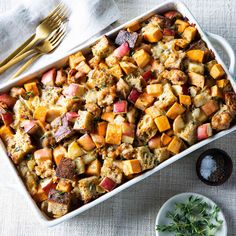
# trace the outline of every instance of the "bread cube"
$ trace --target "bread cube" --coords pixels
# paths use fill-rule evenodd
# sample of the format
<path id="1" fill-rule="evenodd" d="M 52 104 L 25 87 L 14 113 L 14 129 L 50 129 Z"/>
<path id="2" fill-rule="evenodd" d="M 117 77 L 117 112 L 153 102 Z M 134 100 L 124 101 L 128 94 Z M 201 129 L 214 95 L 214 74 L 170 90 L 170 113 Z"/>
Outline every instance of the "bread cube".
<path id="1" fill-rule="evenodd" d="M 194 85 L 198 87 L 203 88 L 205 84 L 205 77 L 203 75 L 193 72 L 189 72 L 188 75 L 189 76 L 189 80 L 190 84 Z"/>
<path id="2" fill-rule="evenodd" d="M 197 62 L 202 63 L 204 58 L 204 54 L 205 54 L 203 50 L 195 49 L 196 50 L 191 50 L 187 51 L 186 56 L 191 60 Z"/>
<path id="3" fill-rule="evenodd" d="M 145 27 L 144 28 L 143 36 L 145 40 L 146 40 L 151 43 L 153 43 L 157 42 L 162 39 L 162 33 L 160 29 L 156 26 L 150 24 Z"/>
<path id="4" fill-rule="evenodd" d="M 189 27 L 185 28 L 184 32 L 182 33 L 182 37 L 186 39 L 186 40 L 190 42 L 193 41 L 197 33 L 197 29 L 196 28 L 192 26 L 187 26 Z"/>
<path id="5" fill-rule="evenodd" d="M 88 64 L 84 61 L 82 61 L 76 66 L 76 70 L 82 73 L 87 74 L 91 71 L 91 69 Z"/>
<path id="6" fill-rule="evenodd" d="M 200 63 L 190 62 L 189 61 L 188 67 L 188 71 L 190 72 L 194 72 L 200 74 L 202 74 L 203 76 L 204 72 L 204 65 Z"/>
<path id="7" fill-rule="evenodd" d="M 148 114 L 149 115 L 154 119 L 159 116 L 163 115 L 163 111 L 162 111 L 156 106 L 154 105 L 145 109 L 145 114 Z"/>
<path id="8" fill-rule="evenodd" d="M 122 135 L 121 125 L 109 123 L 107 127 L 105 141 L 107 143 L 115 145 L 120 145 L 121 141 Z"/>
<path id="9" fill-rule="evenodd" d="M 52 160 L 52 150 L 48 148 L 42 148 L 44 149 L 40 149 L 34 152 L 34 158 L 36 162 L 37 163 L 42 162 L 48 160 Z"/>
<path id="10" fill-rule="evenodd" d="M 134 140 L 135 134 L 135 125 L 133 124 L 124 122 L 123 124 L 122 122 L 122 142 L 127 143 L 128 143 L 132 144 Z"/>
<path id="11" fill-rule="evenodd" d="M 104 36 L 92 47 L 92 51 L 93 55 L 98 57 L 103 58 L 107 57 L 108 55 L 112 53 L 113 49 L 113 48 L 110 44 L 110 43 L 107 37 L 105 36 Z"/>
<path id="12" fill-rule="evenodd" d="M 174 120 L 178 115 L 180 115 L 185 112 L 186 109 L 180 104 L 176 102 L 175 102 L 168 111 L 167 110 L 166 116 L 169 117 L 169 118 Z"/>
<path id="13" fill-rule="evenodd" d="M 162 146 L 166 146 L 171 142 L 172 138 L 166 134 L 164 132 L 161 136 L 161 142 Z"/>
<path id="14" fill-rule="evenodd" d="M 87 151 L 89 151 L 93 150 L 96 146 L 91 138 L 89 134 L 85 133 L 87 134 L 85 134 L 78 139 L 77 141 L 82 148 Z"/>
<path id="15" fill-rule="evenodd" d="M 222 97 L 222 93 L 218 86 L 216 85 L 215 85 L 210 88 L 211 92 L 211 96 L 214 97 Z"/>
<path id="16" fill-rule="evenodd" d="M 101 147 L 105 145 L 105 140 L 104 136 L 99 136 L 101 135 L 91 133 L 91 137 L 97 148 Z"/>
<path id="17" fill-rule="evenodd" d="M 74 160 L 75 159 L 78 157 L 82 156 L 84 153 L 84 152 L 77 142 L 75 141 L 73 141 L 73 142 L 69 144 L 68 149 L 68 157 Z"/>
<path id="18" fill-rule="evenodd" d="M 162 84 L 151 84 L 146 87 L 147 91 L 147 95 L 148 94 L 152 96 L 157 97 L 162 94 L 163 90 L 163 88 Z"/>
<path id="19" fill-rule="evenodd" d="M 223 79 L 219 80 L 216 80 L 216 83 L 219 88 L 224 88 L 229 82 L 229 80 L 227 79 Z"/>
<path id="20" fill-rule="evenodd" d="M 150 95 L 146 93 L 142 93 L 144 94 L 141 94 L 138 98 L 135 103 L 135 107 L 136 107 L 141 110 L 143 111 L 152 104 L 154 100 L 153 96 Z"/>
<path id="21" fill-rule="evenodd" d="M 101 136 L 105 137 L 106 133 L 107 126 L 107 122 L 99 122 L 97 125 L 97 133 L 100 137 Z"/>
<path id="22" fill-rule="evenodd" d="M 48 110 L 47 108 L 43 106 L 40 106 L 36 108 L 33 114 L 33 118 L 42 122 L 45 122 Z"/>
<path id="23" fill-rule="evenodd" d="M 31 96 L 38 96 L 39 94 L 39 92 L 36 82 L 32 82 L 24 84 L 24 89 L 25 87 L 26 92 L 31 93 Z"/>
<path id="24" fill-rule="evenodd" d="M 78 52 L 70 56 L 69 57 L 69 65 L 71 69 L 75 68 L 79 63 L 85 60 L 85 58 L 82 53 L 81 51 Z"/>
<path id="25" fill-rule="evenodd" d="M 214 100 L 209 100 L 206 104 L 201 107 L 201 109 L 207 116 L 211 116 L 213 114 L 217 111 L 220 109 L 218 108 L 220 108 L 218 103 Z"/>
<path id="26" fill-rule="evenodd" d="M 206 91 L 202 92 L 201 93 L 194 96 L 193 99 L 193 103 L 195 107 L 199 107 L 203 106 L 206 102 L 210 100 L 211 97 L 210 94 Z"/>
<path id="27" fill-rule="evenodd" d="M 85 174 L 93 176 L 98 176 L 98 177 L 100 176 L 101 168 L 101 164 L 99 160 L 97 158 L 96 160 L 92 161 L 88 166 L 86 171 Z"/>
<path id="28" fill-rule="evenodd" d="M 179 94 L 179 99 L 180 103 L 184 105 L 189 106 L 191 105 L 191 97 L 189 95 L 185 95 L 181 94 L 180 96 Z"/>
<path id="29" fill-rule="evenodd" d="M 137 69 L 137 65 L 136 67 L 133 63 L 126 61 L 122 61 L 121 60 L 120 65 L 122 69 L 126 74 L 127 75 L 131 73 L 135 70 Z"/>
<path id="30" fill-rule="evenodd" d="M 142 171 L 140 163 L 138 159 L 133 159 L 131 160 L 127 160 L 123 161 L 123 170 L 125 175 L 128 176 L 128 175 L 140 173 Z"/>
<path id="31" fill-rule="evenodd" d="M 107 70 L 107 73 L 113 76 L 118 79 L 122 77 L 123 75 L 123 73 L 120 66 L 118 65 L 120 64 L 117 64 L 111 67 L 111 68 Z"/>
<path id="32" fill-rule="evenodd" d="M 170 125 L 170 124 L 167 117 L 163 115 L 161 116 L 160 116 L 156 118 L 154 119 L 156 120 L 154 120 L 160 132 L 163 132 L 171 128 Z"/>
<path id="33" fill-rule="evenodd" d="M 64 193 L 65 192 L 70 192 L 72 189 L 71 183 L 67 180 L 63 179 L 60 179 L 56 187 L 56 191 L 57 190 Z"/>
<path id="34" fill-rule="evenodd" d="M 74 160 L 74 162 L 75 160 L 76 172 L 78 175 L 86 173 L 85 172 L 85 164 L 86 166 L 85 159 L 84 160 L 85 156 L 88 156 L 86 155 L 83 156 L 79 157 Z M 91 160 L 93 160 L 96 158 L 94 157 L 95 158 Z"/>
<path id="35" fill-rule="evenodd" d="M 74 124 L 73 129 L 76 130 L 84 132 L 91 132 L 93 129 L 94 116 L 89 112 L 87 111 L 81 111 L 81 110 L 78 112 L 79 116 L 76 120 Z"/>
<path id="36" fill-rule="evenodd" d="M 180 34 L 184 32 L 184 31 L 189 25 L 189 23 L 185 21 L 178 19 L 175 21 L 175 25 L 177 26 L 178 33 L 180 33 Z"/>
<path id="37" fill-rule="evenodd" d="M 182 141 L 177 137 L 175 136 L 169 144 L 167 148 L 167 150 L 171 152 L 171 153 L 178 154 L 180 151 L 182 145 Z"/>
<path id="38" fill-rule="evenodd" d="M 114 121 L 115 113 L 111 112 L 104 112 L 103 114 L 102 112 L 101 119 L 106 121 L 109 122 L 113 122 Z"/>
<path id="39" fill-rule="evenodd" d="M 49 107 L 51 108 L 47 110 L 46 117 L 46 122 L 50 123 L 58 117 L 59 117 L 66 113 L 67 109 L 63 107 L 59 106 L 52 106 L 54 107 Z M 42 120 L 41 121 L 42 123 Z"/>
<path id="40" fill-rule="evenodd" d="M 221 65 L 220 64 L 215 64 L 212 68 L 211 67 L 210 74 L 214 79 L 218 79 L 222 77 L 225 73 L 225 72 Z"/>
<path id="41" fill-rule="evenodd" d="M 88 62 L 90 67 L 94 69 L 98 67 L 100 62 L 101 62 L 101 58 L 97 56 L 95 56 L 91 58 Z"/>
<path id="42" fill-rule="evenodd" d="M 104 62 L 100 62 L 98 66 L 99 69 L 106 70 L 108 69 L 108 65 Z"/>
<path id="43" fill-rule="evenodd" d="M 48 197 L 46 193 L 44 191 L 40 185 L 39 184 L 37 191 L 33 196 L 34 200 L 39 203 L 44 201 L 48 199 Z"/>
<path id="44" fill-rule="evenodd" d="M 170 151 L 167 150 L 167 147 L 161 147 L 163 148 L 158 148 L 154 150 L 154 154 L 157 156 L 159 163 L 160 163 L 166 160 L 170 157 Z"/>
<path id="45" fill-rule="evenodd" d="M 134 59 L 138 66 L 142 68 L 146 66 L 150 61 L 151 57 L 150 56 L 144 49 L 139 49 L 141 50 L 136 51 L 133 56 Z"/>
<path id="46" fill-rule="evenodd" d="M 109 56 L 105 58 L 105 61 L 108 66 L 111 67 L 116 65 L 119 64 L 120 59 L 114 55 L 112 54 L 109 55 Z"/>
<path id="47" fill-rule="evenodd" d="M 53 157 L 54 161 L 56 164 L 57 166 L 62 158 L 67 156 L 67 152 L 65 148 L 61 145 L 58 146 L 53 149 Z"/>

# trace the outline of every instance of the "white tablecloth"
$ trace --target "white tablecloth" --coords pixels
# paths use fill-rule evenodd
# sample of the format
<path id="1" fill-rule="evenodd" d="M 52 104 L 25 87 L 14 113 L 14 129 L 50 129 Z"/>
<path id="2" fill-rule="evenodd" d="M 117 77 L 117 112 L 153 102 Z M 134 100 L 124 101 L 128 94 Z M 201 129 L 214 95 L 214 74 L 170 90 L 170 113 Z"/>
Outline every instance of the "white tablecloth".
<path id="1" fill-rule="evenodd" d="M 175 163 L 150 177 L 142 182 L 122 192 L 111 199 L 72 219 L 58 226 L 48 229 L 40 225 L 31 211 L 26 202 L 21 195 L 14 191 L 0 188 L 0 235 L 3 236 L 48 236 L 65 236 L 69 235 L 97 236 L 144 236 L 155 235 L 154 225 L 156 214 L 163 203 L 170 197 L 178 193 L 191 191 L 203 194 L 214 200 L 222 209 L 225 214 L 228 226 L 229 236 L 236 236 L 236 177 L 235 170 L 228 182 L 221 186 L 217 187 L 209 187 L 202 183 L 196 176 L 195 167 L 196 160 L 200 153 L 208 148 L 215 147 L 221 148 L 229 153 L 233 159 L 236 168 L 236 132 L 215 142 Z M 236 51 L 236 0 L 183 0 L 188 6 L 205 30 L 224 36 Z M 123 16 L 118 23 L 122 23 L 153 7 L 157 4 L 164 1 L 148 0 L 116 0 Z M 0 13 L 15 6 L 16 0 L 0 0 Z"/>

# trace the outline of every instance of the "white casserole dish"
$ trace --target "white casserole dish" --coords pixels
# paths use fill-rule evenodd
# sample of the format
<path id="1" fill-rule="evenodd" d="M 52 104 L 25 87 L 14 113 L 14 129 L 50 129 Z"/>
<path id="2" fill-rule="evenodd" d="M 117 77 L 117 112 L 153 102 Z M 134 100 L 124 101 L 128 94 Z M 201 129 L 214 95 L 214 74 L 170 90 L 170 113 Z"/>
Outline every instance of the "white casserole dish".
<path id="1" fill-rule="evenodd" d="M 200 142 L 192 146 L 186 150 L 170 158 L 153 169 L 148 171 L 141 175 L 123 184 L 112 191 L 85 205 L 57 219 L 51 219 L 44 214 L 38 207 L 35 202 L 31 197 L 17 171 L 7 154 L 3 144 L 0 140 L 0 155 L 4 158 L 8 165 L 12 175 L 15 177 L 17 189 L 24 195 L 35 214 L 41 223 L 48 227 L 53 226 L 71 218 L 110 198 L 121 191 L 153 174 L 172 163 L 196 150 L 209 143 L 219 138 L 236 130 L 236 125 L 227 130 L 220 132 L 208 139 Z M 217 60 L 223 67 L 235 91 L 236 91 L 236 83 L 233 79 L 232 75 L 234 75 L 235 63 L 235 55 L 232 48 L 225 39 L 217 35 L 203 32 L 196 20 L 184 4 L 178 1 L 173 0 L 164 3 L 157 6 L 153 9 L 120 26 L 106 34 L 107 36 L 111 37 L 117 34 L 118 31 L 134 21 L 143 21 L 155 13 L 161 13 L 168 10 L 177 10 L 189 19 L 190 22 L 195 24 L 202 38 L 207 44 L 210 49 L 214 52 Z M 60 67 L 68 60 L 68 56 L 80 50 L 84 52 L 88 51 L 90 47 L 94 42 L 79 47 L 68 53 L 62 58 L 58 58 L 52 63 L 32 73 L 21 76 L 0 86 L 0 92 L 4 92 L 8 90 L 13 86 L 21 84 L 32 78 L 37 77 L 47 70 L 52 67 Z M 226 51 L 230 59 L 230 69 L 228 70 L 209 40 L 209 39 L 219 43 Z"/>

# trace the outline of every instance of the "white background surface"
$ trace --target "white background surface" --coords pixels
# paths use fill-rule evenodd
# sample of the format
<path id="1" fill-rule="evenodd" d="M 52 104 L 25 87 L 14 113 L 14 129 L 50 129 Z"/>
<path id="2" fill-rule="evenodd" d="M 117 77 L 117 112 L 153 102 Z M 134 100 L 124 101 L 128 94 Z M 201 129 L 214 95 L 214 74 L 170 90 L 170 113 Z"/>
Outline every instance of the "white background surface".
<path id="1" fill-rule="evenodd" d="M 220 206 L 225 214 L 228 225 L 229 232 L 228 236 L 236 236 L 236 176 L 235 171 L 228 182 L 219 187 L 210 187 L 205 185 L 197 178 L 195 170 L 195 165 L 197 158 L 203 150 L 213 147 L 221 148 L 229 153 L 233 159 L 235 168 L 236 168 L 236 133 L 233 133 L 197 151 L 157 173 L 140 183 L 122 192 L 111 199 L 68 221 L 58 226 L 48 229 L 38 224 L 37 220 L 31 212 L 27 204 L 20 194 L 11 190 L 0 188 L 0 236 L 26 236 L 30 235 L 39 236 L 65 236 L 69 235 L 97 236 L 118 236 L 122 235 L 127 236 L 139 236 L 155 235 L 154 225 L 156 214 L 163 203 L 170 197 L 178 193 L 190 191 L 199 193 L 208 196 Z M 224 36 L 236 51 L 236 0 L 183 0 L 205 30 Z M 142 13 L 163 1 L 151 0 L 117 0 L 118 7 L 120 8 L 122 16 L 118 23 L 122 23 Z M 17 4 L 17 0 L 0 0 L 0 12 L 4 12 Z"/>

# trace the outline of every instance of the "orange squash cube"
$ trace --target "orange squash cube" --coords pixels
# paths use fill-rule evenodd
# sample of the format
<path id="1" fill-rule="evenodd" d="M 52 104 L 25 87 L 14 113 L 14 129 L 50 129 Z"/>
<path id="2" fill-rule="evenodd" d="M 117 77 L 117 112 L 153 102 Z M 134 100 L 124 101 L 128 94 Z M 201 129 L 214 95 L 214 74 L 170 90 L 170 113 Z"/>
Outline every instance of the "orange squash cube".
<path id="1" fill-rule="evenodd" d="M 220 64 L 217 64 L 213 65 L 213 66 L 210 71 L 210 75 L 215 79 L 219 79 L 221 77 L 225 74 L 225 72 L 221 65 Z"/>
<path id="2" fill-rule="evenodd" d="M 9 126 L 3 125 L 0 129 L 0 136 L 2 140 L 6 145 L 10 139 L 13 138 L 14 135 L 12 130 Z"/>
<path id="3" fill-rule="evenodd" d="M 54 162 L 56 163 L 57 167 L 60 161 L 63 157 L 66 157 L 67 153 L 66 149 L 61 145 L 57 146 L 57 147 L 53 149 L 53 156 Z"/>
<path id="4" fill-rule="evenodd" d="M 192 26 L 187 26 L 189 27 L 185 28 L 184 32 L 182 33 L 182 37 L 186 39 L 187 41 L 191 42 L 195 37 L 197 33 L 197 29 L 196 28 Z"/>
<path id="5" fill-rule="evenodd" d="M 36 96 L 39 95 L 39 92 L 36 82 L 32 82 L 24 84 L 24 89 L 25 87 L 26 92 L 32 92 L 32 96 Z"/>
<path id="6" fill-rule="evenodd" d="M 191 97 L 188 95 L 179 95 L 179 99 L 180 103 L 187 106 L 191 105 Z"/>
<path id="7" fill-rule="evenodd" d="M 127 160 L 123 161 L 123 170 L 125 175 L 128 176 L 128 175 L 140 173 L 142 171 L 140 163 L 138 159 L 133 159 L 131 160 Z"/>
<path id="8" fill-rule="evenodd" d="M 146 93 L 142 93 L 144 94 L 141 94 L 138 98 L 135 103 L 135 107 L 136 107 L 141 110 L 143 111 L 153 103 L 154 99 L 154 97 Z"/>
<path id="9" fill-rule="evenodd" d="M 86 171 L 85 174 L 93 176 L 100 176 L 101 168 L 101 164 L 99 160 L 97 159 L 93 161 L 88 165 L 88 166 Z"/>
<path id="10" fill-rule="evenodd" d="M 113 122 L 114 120 L 115 114 L 112 112 L 104 112 L 103 114 L 102 112 L 101 119 L 104 120 L 108 122 Z"/>
<path id="11" fill-rule="evenodd" d="M 176 102 L 175 102 L 167 112 L 166 114 L 169 118 L 174 120 L 178 115 L 180 115 L 185 112 L 186 109 L 180 104 Z"/>
<path id="12" fill-rule="evenodd" d="M 120 145 L 122 136 L 122 132 L 121 125 L 113 123 L 109 123 L 107 127 L 105 141 L 107 143 L 115 145 Z"/>
<path id="13" fill-rule="evenodd" d="M 219 88 L 224 88 L 229 82 L 229 80 L 227 79 L 223 79 L 219 80 L 216 80 L 216 83 Z"/>
<path id="14" fill-rule="evenodd" d="M 141 27 L 140 23 L 138 21 L 134 21 L 136 22 L 132 22 L 128 27 L 127 30 L 129 32 L 133 32 L 139 30 Z"/>
<path id="15" fill-rule="evenodd" d="M 197 49 L 195 50 L 191 50 L 187 51 L 187 52 L 186 54 L 189 59 L 196 62 L 202 63 L 202 62 L 204 58 L 204 51 L 202 50 Z"/>
<path id="16" fill-rule="evenodd" d="M 172 138 L 166 134 L 164 132 L 161 136 L 161 142 L 162 146 L 166 146 L 171 142 Z"/>
<path id="17" fill-rule="evenodd" d="M 107 126 L 107 122 L 99 122 L 97 125 L 97 133 L 100 137 L 101 136 L 105 137 L 106 133 Z"/>
<path id="18" fill-rule="evenodd" d="M 170 125 L 168 118 L 166 116 L 162 115 L 163 116 L 160 116 L 156 118 L 154 119 L 156 120 L 154 120 L 160 132 L 163 132 L 171 128 Z"/>
<path id="19" fill-rule="evenodd" d="M 47 108 L 43 106 L 39 106 L 38 109 L 37 107 L 33 114 L 33 118 L 42 122 L 45 122 L 47 114 L 48 109 Z"/>
<path id="20" fill-rule="evenodd" d="M 185 29 L 189 26 L 189 23 L 185 21 L 178 19 L 175 21 L 175 25 L 177 26 L 178 33 L 183 33 Z"/>
<path id="21" fill-rule="evenodd" d="M 104 62 L 100 62 L 98 66 L 99 69 L 104 69 L 104 70 L 108 69 L 108 65 Z"/>
<path id="22" fill-rule="evenodd" d="M 147 95 L 148 94 L 152 96 L 156 97 L 160 96 L 163 92 L 163 88 L 162 84 L 151 84 L 146 87 L 147 91 Z"/>
<path id="23" fill-rule="evenodd" d="M 175 136 L 169 144 L 167 148 L 167 150 L 175 154 L 178 154 L 180 151 L 182 145 L 182 141 L 177 137 Z"/>
<path id="24" fill-rule="evenodd" d="M 153 43 L 157 42 L 162 39 L 162 33 L 160 29 L 156 26 L 151 25 L 147 25 L 144 29 L 143 36 L 145 40 L 151 43 Z"/>
<path id="25" fill-rule="evenodd" d="M 87 151 L 89 151 L 93 150 L 96 146 L 91 138 L 89 134 L 85 133 L 87 134 L 85 134 L 78 139 L 77 141 L 82 148 Z"/>
<path id="26" fill-rule="evenodd" d="M 144 49 L 139 49 L 141 50 L 136 51 L 133 56 L 134 59 L 138 66 L 142 68 L 146 66 L 150 61 L 151 57 L 150 56 Z"/>

